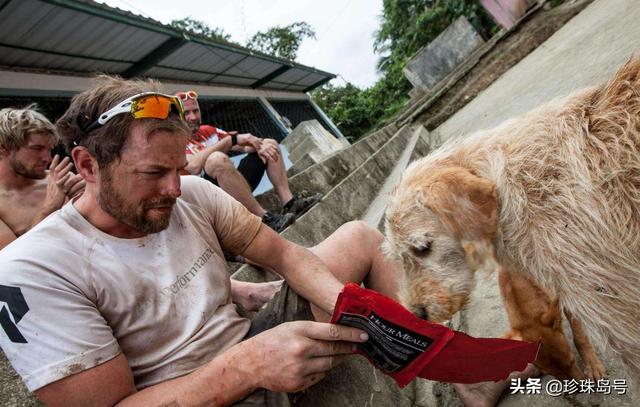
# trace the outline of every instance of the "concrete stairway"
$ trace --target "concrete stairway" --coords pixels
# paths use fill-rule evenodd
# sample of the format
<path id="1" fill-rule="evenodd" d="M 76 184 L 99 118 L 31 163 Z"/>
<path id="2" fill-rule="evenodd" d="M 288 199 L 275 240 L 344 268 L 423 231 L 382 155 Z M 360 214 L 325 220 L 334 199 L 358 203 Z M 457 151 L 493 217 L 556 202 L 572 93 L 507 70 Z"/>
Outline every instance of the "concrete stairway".
<path id="1" fill-rule="evenodd" d="M 409 154 L 414 152 L 414 146 L 418 145 L 420 151 L 424 151 L 426 146 L 425 135 L 420 126 L 415 127 L 405 126 L 396 131 L 390 138 L 387 130 L 374 133 L 363 140 L 319 163 L 292 178 L 290 184 L 294 190 L 301 189 L 325 193 L 321 201 L 282 233 L 285 238 L 304 246 L 312 246 L 323 240 L 332 233 L 341 225 L 351 220 L 361 219 L 398 162 L 408 163 Z M 234 273 L 234 278 L 251 281 L 260 281 L 271 278 L 268 274 L 249 266 L 244 266 Z"/>
<path id="2" fill-rule="evenodd" d="M 292 191 L 297 192 L 306 191 L 315 193 L 320 192 L 325 194 L 365 162 L 368 158 L 379 150 L 400 128 L 393 123 L 383 128 L 378 130 L 363 138 L 347 148 L 335 153 L 319 163 L 313 165 L 289 178 L 289 184 Z M 268 210 L 279 211 L 282 205 L 274 191 L 270 190 L 256 197 L 259 203 Z"/>

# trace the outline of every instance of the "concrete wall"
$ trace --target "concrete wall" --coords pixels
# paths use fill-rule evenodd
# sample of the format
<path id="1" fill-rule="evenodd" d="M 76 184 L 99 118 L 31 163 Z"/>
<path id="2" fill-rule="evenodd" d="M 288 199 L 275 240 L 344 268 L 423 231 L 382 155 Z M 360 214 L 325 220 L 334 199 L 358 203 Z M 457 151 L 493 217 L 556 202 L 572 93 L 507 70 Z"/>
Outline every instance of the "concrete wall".
<path id="1" fill-rule="evenodd" d="M 475 50 L 485 42 L 474 28 L 462 15 L 429 44 L 421 49 L 412 59 L 403 70 L 405 77 L 417 88 L 421 88 L 425 93 L 449 74 Z"/>
<path id="2" fill-rule="evenodd" d="M 289 150 L 289 158 L 294 164 L 298 171 L 303 170 L 302 161 L 306 167 L 320 162 L 332 154 L 350 145 L 346 139 L 338 139 L 330 133 L 316 120 L 308 120 L 300 123 L 281 143 Z"/>

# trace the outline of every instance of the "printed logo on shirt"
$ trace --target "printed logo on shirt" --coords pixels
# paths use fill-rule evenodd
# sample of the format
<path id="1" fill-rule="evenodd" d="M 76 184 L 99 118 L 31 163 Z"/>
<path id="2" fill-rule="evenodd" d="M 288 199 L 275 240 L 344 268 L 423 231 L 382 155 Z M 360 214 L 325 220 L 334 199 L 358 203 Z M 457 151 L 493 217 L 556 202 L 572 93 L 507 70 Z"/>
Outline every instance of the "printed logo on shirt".
<path id="1" fill-rule="evenodd" d="M 172 294 L 176 294 L 190 283 L 192 278 L 195 277 L 211 257 L 213 256 L 214 252 L 211 248 L 207 248 L 198 259 L 194 262 L 192 267 L 185 273 L 177 277 L 175 282 L 168 286 L 163 288 L 161 292 L 166 296 L 170 296 Z"/>
<path id="2" fill-rule="evenodd" d="M 25 314 L 30 310 L 19 287 L 16 287 L 0 285 L 0 301 L 5 303 L 0 310 L 0 325 L 10 340 L 15 343 L 28 343 L 17 327 L 17 325 Z"/>

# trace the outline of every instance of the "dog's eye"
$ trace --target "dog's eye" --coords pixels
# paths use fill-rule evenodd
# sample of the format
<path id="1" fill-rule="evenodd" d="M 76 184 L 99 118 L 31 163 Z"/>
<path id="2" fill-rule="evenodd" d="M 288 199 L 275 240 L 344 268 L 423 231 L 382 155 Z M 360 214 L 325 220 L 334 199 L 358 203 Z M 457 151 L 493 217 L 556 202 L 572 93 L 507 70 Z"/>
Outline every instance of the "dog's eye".
<path id="1" fill-rule="evenodd" d="M 428 255 L 431 251 L 432 243 L 431 241 L 427 241 L 419 245 L 411 247 L 411 250 L 414 255 L 420 257 L 424 257 Z"/>

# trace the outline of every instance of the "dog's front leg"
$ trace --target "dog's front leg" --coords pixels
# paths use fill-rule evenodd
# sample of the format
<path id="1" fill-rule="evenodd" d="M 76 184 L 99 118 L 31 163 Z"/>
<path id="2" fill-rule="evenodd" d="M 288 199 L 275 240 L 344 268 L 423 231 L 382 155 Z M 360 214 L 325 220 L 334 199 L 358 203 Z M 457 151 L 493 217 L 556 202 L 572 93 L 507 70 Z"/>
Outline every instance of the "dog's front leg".
<path id="1" fill-rule="evenodd" d="M 590 340 L 583 327 L 581 322 L 565 309 L 564 312 L 570 323 L 573 334 L 573 340 L 577 350 L 581 357 L 585 365 L 585 376 L 594 380 L 598 380 L 603 378 L 606 372 L 603 364 L 597 354 Z"/>

